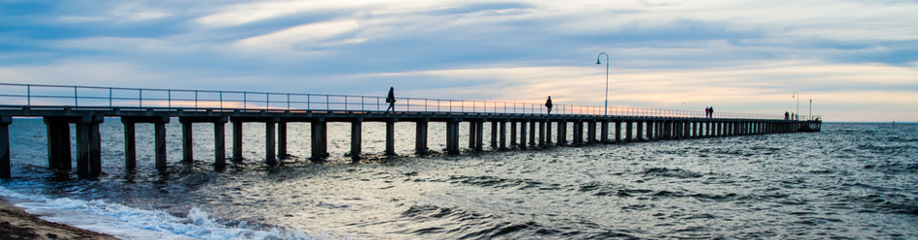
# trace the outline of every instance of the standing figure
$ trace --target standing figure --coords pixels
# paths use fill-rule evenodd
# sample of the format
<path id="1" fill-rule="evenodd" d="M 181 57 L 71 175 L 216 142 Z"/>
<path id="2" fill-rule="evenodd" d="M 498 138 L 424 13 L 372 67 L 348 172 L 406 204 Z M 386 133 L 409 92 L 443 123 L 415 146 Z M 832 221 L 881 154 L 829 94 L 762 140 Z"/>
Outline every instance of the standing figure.
<path id="1" fill-rule="evenodd" d="M 388 109 L 385 111 L 394 111 L 395 103 L 396 101 L 394 93 L 394 87 L 390 87 L 386 101 L 389 105 Z"/>
<path id="2" fill-rule="evenodd" d="M 714 112 L 713 107 L 709 107 L 709 118 L 713 118 L 713 116 Z"/>
<path id="3" fill-rule="evenodd" d="M 789 120 L 789 113 L 786 111 L 784 115 L 784 120 Z"/>
<path id="4" fill-rule="evenodd" d="M 545 104 L 545 106 L 547 107 L 547 111 L 549 115 L 550 114 L 553 106 L 552 101 L 550 96 L 548 96 L 548 98 Z"/>

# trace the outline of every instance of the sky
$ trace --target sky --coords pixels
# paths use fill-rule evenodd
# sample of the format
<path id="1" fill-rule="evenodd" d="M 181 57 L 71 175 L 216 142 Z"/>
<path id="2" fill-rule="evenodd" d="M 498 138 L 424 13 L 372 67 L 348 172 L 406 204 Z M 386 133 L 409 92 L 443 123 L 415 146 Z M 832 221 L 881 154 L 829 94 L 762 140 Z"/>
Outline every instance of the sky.
<path id="1" fill-rule="evenodd" d="M 918 122 L 918 23 L 918 0 L 817 0 L 797 1 L 707 0 L 686 1 L 666 0 L 543 1 L 539 0 L 482 1 L 348 0 L 270 1 L 192 1 L 0 0 L 0 83 L 58 84 L 88 86 L 248 91 L 383 96 L 394 86 L 398 97 L 502 101 L 542 103 L 549 94 L 555 104 L 603 106 L 606 96 L 606 55 L 597 66 L 600 51 L 609 54 L 608 106 L 666 109 L 701 110 L 711 105 L 718 111 L 771 114 L 799 111 L 806 116 L 812 99 L 812 112 L 827 121 Z"/>

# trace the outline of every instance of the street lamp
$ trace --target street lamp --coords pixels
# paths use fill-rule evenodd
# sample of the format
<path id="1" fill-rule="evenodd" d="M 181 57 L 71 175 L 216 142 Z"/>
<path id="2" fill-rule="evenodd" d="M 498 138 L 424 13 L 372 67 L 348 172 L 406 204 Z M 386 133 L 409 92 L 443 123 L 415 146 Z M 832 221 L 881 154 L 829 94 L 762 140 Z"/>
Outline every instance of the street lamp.
<path id="1" fill-rule="evenodd" d="M 799 119 L 799 113 L 800 115 L 799 108 L 799 93 L 795 91 L 793 95 L 792 96 L 794 99 L 795 97 L 797 101 L 796 104 L 796 111 L 795 116 L 796 116 L 794 120 L 797 119 Z"/>
<path id="2" fill-rule="evenodd" d="M 606 83 L 605 98 L 604 115 L 608 116 L 607 115 L 608 107 L 608 88 L 609 68 L 609 64 L 610 60 L 609 55 L 604 52 L 601 52 L 597 57 L 596 65 L 597 63 L 597 65 L 601 64 L 600 58 L 603 54 L 607 57 L 607 61 L 606 63 L 607 67 L 606 76 Z"/>
<path id="3" fill-rule="evenodd" d="M 812 117 L 812 99 L 810 99 L 809 102 L 809 114 L 807 120 L 813 120 Z"/>

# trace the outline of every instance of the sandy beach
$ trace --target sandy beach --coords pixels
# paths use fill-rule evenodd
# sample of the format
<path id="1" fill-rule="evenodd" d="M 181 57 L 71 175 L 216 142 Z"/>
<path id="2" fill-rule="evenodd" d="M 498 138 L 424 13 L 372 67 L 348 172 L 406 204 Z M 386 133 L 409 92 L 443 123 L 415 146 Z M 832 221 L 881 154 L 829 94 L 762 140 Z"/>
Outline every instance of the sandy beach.
<path id="1" fill-rule="evenodd" d="M 0 198 L 0 238 L 5 239 L 118 239 L 112 236 L 47 221 L 26 212 L 21 208 L 11 205 L 4 199 Z"/>

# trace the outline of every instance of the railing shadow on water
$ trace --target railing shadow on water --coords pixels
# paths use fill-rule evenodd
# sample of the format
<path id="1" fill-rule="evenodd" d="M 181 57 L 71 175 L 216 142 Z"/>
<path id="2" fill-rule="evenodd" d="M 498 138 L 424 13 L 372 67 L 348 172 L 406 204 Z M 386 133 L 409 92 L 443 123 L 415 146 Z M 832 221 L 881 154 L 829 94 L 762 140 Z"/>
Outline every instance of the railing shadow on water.
<path id="1" fill-rule="evenodd" d="M 29 84 L 0 83 L 0 105 L 33 107 L 54 106 L 127 108 L 218 109 L 313 111 L 385 111 L 388 107 L 384 97 L 368 96 L 240 91 L 192 90 L 173 89 L 131 88 Z M 435 112 L 517 114 L 549 114 L 543 104 L 499 101 L 487 101 L 417 98 L 398 98 L 395 107 L 397 111 L 416 112 Z M 606 108 L 593 106 L 562 104 L 554 104 L 553 114 L 584 115 L 600 115 L 607 114 L 613 116 L 690 118 L 706 118 L 705 111 L 619 107 Z M 784 119 L 784 115 L 722 112 L 715 112 L 711 118 L 750 119 Z M 801 119 L 817 119 L 822 117 L 813 115 Z"/>

